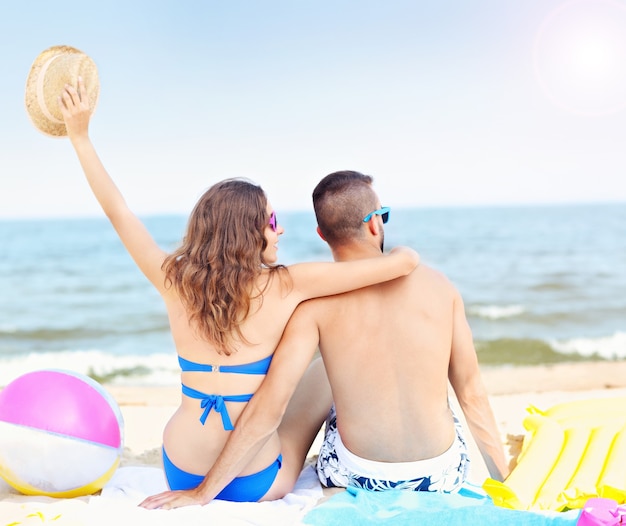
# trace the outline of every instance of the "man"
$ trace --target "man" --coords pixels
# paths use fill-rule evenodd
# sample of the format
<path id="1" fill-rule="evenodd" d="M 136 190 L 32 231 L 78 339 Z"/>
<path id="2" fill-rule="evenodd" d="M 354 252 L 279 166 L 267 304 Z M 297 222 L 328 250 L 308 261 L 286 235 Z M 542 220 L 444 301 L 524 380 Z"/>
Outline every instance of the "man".
<path id="1" fill-rule="evenodd" d="M 340 295 L 312 300 L 300 305 L 288 324 L 267 376 L 239 419 L 223 452 L 189 502 L 170 498 L 157 504 L 166 507 L 208 502 L 247 464 L 279 425 L 300 379 L 305 373 L 318 346 L 328 375 L 336 416 L 331 413 L 317 466 L 318 474 L 323 485 L 345 487 L 349 485 L 378 490 L 392 488 L 452 492 L 458 490 L 467 475 L 467 451 L 460 424 L 450 408 L 448 398 L 449 381 L 454 391 L 492 478 L 503 480 L 508 471 L 498 430 L 481 378 L 472 337 L 459 292 L 441 273 L 423 264 L 406 277 Z M 371 185 L 373 179 L 357 172 L 346 171 L 329 174 L 316 187 L 313 197 L 319 235 L 329 244 L 336 262 L 383 255 L 384 227 L 390 210 L 382 207 Z M 291 426 L 298 415 L 288 414 Z"/>

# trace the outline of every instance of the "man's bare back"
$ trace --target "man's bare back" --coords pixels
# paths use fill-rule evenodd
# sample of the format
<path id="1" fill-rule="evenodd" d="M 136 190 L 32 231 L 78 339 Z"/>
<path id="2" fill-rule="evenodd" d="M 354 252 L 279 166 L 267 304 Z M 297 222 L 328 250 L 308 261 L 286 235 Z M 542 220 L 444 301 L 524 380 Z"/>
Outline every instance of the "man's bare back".
<path id="1" fill-rule="evenodd" d="M 453 333 L 455 303 L 461 301 L 454 287 L 442 274 L 422 264 L 408 277 L 334 297 L 310 301 L 299 309 L 295 316 L 304 318 L 300 323 L 310 324 L 315 322 L 320 335 L 320 349 L 330 381 L 337 413 L 337 425 L 344 444 L 354 454 L 372 460 L 387 462 L 405 462 L 435 457 L 448 449 L 454 440 L 453 418 L 448 405 L 448 371 Z M 299 323 L 293 317 L 290 323 Z"/>

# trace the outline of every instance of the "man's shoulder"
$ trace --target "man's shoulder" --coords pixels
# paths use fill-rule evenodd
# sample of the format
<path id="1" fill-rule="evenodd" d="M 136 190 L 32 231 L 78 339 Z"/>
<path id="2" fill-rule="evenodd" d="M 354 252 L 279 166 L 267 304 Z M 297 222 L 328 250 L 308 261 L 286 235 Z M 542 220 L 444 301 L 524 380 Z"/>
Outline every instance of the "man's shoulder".
<path id="1" fill-rule="evenodd" d="M 413 273 L 418 279 L 425 280 L 432 283 L 432 284 L 444 287 L 455 287 L 450 280 L 443 272 L 436 268 L 427 264 L 421 263 L 420 264 L 413 272 Z"/>

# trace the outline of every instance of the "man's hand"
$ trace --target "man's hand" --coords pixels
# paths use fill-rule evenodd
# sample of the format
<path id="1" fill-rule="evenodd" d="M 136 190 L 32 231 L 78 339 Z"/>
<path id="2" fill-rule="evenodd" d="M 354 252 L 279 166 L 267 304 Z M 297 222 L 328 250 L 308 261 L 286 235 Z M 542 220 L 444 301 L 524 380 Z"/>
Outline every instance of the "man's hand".
<path id="1" fill-rule="evenodd" d="M 187 490 L 167 491 L 147 498 L 138 506 L 148 509 L 165 509 L 165 510 L 194 505 L 202 505 L 206 504 L 202 498 L 197 488 Z"/>

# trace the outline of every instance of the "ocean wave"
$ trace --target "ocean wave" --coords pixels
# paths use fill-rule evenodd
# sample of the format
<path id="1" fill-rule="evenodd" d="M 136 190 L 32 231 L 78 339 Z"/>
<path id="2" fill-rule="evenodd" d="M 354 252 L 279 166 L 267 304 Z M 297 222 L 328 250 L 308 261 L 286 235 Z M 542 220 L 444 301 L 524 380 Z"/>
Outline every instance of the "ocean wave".
<path id="1" fill-rule="evenodd" d="M 169 327 L 168 322 L 160 319 L 152 320 L 147 315 L 142 319 L 143 325 L 139 325 L 131 323 L 121 324 L 114 327 L 107 326 L 102 328 L 85 326 L 51 327 L 40 327 L 24 328 L 8 325 L 0 326 L 0 344 L 10 342 L 63 342 L 95 340 L 120 335 L 137 335 L 142 336 L 148 334 L 169 333 Z"/>
<path id="2" fill-rule="evenodd" d="M 499 338 L 491 340 L 476 340 L 475 345 L 480 363 L 484 365 L 535 365 L 574 361 L 597 360 L 615 360 L 626 359 L 626 333 L 618 332 L 610 336 L 591 338 L 576 338 L 563 340 L 532 338 Z"/>
<path id="3" fill-rule="evenodd" d="M 599 357 L 605 359 L 626 359 L 626 332 L 617 332 L 610 336 L 594 338 L 576 338 L 564 340 L 554 340 L 550 341 L 550 345 L 558 352 L 569 355 L 576 354 L 586 357 Z"/>
<path id="4" fill-rule="evenodd" d="M 547 281 L 528 287 L 532 291 L 540 292 L 551 291 L 565 291 L 574 287 L 569 283 L 564 282 L 560 281 Z"/>
<path id="5" fill-rule="evenodd" d="M 503 306 L 493 305 L 487 305 L 485 306 L 471 306 L 468 310 L 468 314 L 479 317 L 493 320 L 514 317 L 522 314 L 527 311 L 522 305 L 507 305 Z"/>
<path id="6" fill-rule="evenodd" d="M 75 328 L 44 328 L 22 329 L 15 327 L 8 327 L 4 330 L 0 329 L 0 333 L 8 336 L 12 341 L 40 341 L 51 342 L 63 340 L 72 340 L 90 338 L 100 338 L 109 335 L 111 331 L 102 329 L 102 330 L 77 327 Z"/>
<path id="7" fill-rule="evenodd" d="M 136 385 L 176 385 L 180 380 L 180 373 L 175 354 L 127 355 L 122 356 L 95 350 L 87 351 L 37 352 L 0 359 L 0 386 L 4 386 L 23 374 L 37 370 L 48 369 L 65 369 L 89 376 L 102 383 Z"/>
<path id="8" fill-rule="evenodd" d="M 538 339 L 523 338 L 519 339 L 511 338 L 501 338 L 482 341 L 476 340 L 475 345 L 480 365 L 496 366 L 503 365 L 532 365 L 556 363 L 568 361 L 581 361 L 588 358 L 576 354 L 568 355 L 558 352 L 546 341 Z"/>

